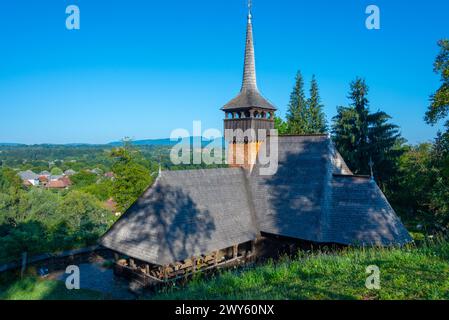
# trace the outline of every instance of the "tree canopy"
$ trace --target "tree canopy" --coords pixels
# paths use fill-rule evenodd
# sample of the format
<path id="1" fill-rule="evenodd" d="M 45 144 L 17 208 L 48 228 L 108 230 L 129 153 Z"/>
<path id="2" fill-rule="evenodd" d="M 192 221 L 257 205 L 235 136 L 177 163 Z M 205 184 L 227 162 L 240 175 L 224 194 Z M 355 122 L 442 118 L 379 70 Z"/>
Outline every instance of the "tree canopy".
<path id="1" fill-rule="evenodd" d="M 53 167 L 51 170 L 51 174 L 55 176 L 58 176 L 63 174 L 63 173 L 62 169 L 61 169 L 57 167 Z"/>
<path id="2" fill-rule="evenodd" d="M 442 83 L 439 89 L 435 93 L 431 95 L 430 100 L 431 104 L 428 108 L 425 117 L 426 122 L 432 125 L 434 125 L 439 121 L 447 117 L 449 113 L 449 39 L 443 39 L 438 42 L 438 46 L 440 47 L 440 51 L 435 60 L 434 65 L 434 73 L 440 74 Z M 446 123 L 447 129 L 449 133 L 449 119 Z"/>
<path id="3" fill-rule="evenodd" d="M 129 140 L 123 140 L 123 147 L 116 148 L 111 151 L 111 155 L 115 160 L 112 169 L 115 175 L 115 179 L 113 183 L 112 190 L 113 196 L 118 205 L 118 208 L 123 211 L 129 208 L 132 204 L 153 181 L 149 167 L 149 163 L 147 166 L 144 165 L 145 161 L 142 157 L 138 149 L 134 148 Z"/>

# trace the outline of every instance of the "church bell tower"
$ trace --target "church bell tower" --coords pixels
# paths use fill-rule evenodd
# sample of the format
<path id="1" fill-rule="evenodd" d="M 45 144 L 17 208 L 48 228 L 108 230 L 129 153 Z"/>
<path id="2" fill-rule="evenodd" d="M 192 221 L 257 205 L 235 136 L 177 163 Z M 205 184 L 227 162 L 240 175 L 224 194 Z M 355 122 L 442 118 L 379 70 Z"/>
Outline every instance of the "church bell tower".
<path id="1" fill-rule="evenodd" d="M 228 144 L 228 162 L 231 167 L 242 167 L 250 169 L 255 162 L 259 148 L 269 134 L 270 130 L 274 128 L 274 115 L 276 108 L 266 99 L 260 93 L 257 86 L 252 21 L 251 0 L 249 0 L 248 6 L 248 10 L 243 78 L 242 86 L 239 94 L 221 109 L 225 114 L 224 126 L 226 139 Z"/>

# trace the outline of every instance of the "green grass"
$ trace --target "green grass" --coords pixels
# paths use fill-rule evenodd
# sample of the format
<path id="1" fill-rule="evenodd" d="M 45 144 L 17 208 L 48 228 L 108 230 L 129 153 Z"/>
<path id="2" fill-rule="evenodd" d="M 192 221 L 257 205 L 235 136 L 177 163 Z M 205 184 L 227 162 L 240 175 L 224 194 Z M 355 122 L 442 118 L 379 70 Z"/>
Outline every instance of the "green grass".
<path id="1" fill-rule="evenodd" d="M 296 259 L 285 258 L 277 262 L 271 262 L 241 271 L 227 271 L 210 279 L 200 277 L 190 282 L 186 287 L 165 289 L 151 298 L 158 299 L 192 299 L 196 300 L 211 299 L 328 299 L 360 299 L 364 300 L 379 299 L 383 300 L 412 299 L 449 299 L 449 243 L 441 241 L 439 243 L 423 245 L 419 248 L 414 247 L 386 249 L 382 248 L 358 249 L 348 249 L 338 253 L 300 253 Z M 381 272 L 381 290 L 369 290 L 364 286 L 367 277 L 366 266 L 377 265 Z"/>
<path id="2" fill-rule="evenodd" d="M 300 299 L 378 299 L 386 300 L 407 299 L 449 299 L 449 242 L 440 241 L 433 244 L 426 244 L 419 247 L 391 248 L 349 249 L 332 253 L 314 252 L 300 252 L 295 259 L 285 258 L 276 262 L 272 261 L 259 266 L 251 267 L 241 270 L 225 271 L 212 278 L 198 276 L 183 287 L 169 288 L 148 297 L 154 299 L 191 299 L 195 300 L 216 299 L 285 299 L 289 300 Z M 40 279 L 34 276 L 29 276 L 21 280 L 0 283 L 0 299 L 31 300 L 66 300 L 79 299 L 84 300 L 111 299 L 108 295 L 88 290 L 66 290 L 64 282 Z M 381 272 L 381 290 L 369 290 L 365 288 L 366 266 L 377 265 Z"/>
<path id="3" fill-rule="evenodd" d="M 108 299 L 109 297 L 99 292 L 88 290 L 67 290 L 64 283 L 60 281 L 50 280 L 42 280 L 35 277 L 26 277 L 26 278 L 7 284 L 0 285 L 0 300 L 93 300 Z"/>

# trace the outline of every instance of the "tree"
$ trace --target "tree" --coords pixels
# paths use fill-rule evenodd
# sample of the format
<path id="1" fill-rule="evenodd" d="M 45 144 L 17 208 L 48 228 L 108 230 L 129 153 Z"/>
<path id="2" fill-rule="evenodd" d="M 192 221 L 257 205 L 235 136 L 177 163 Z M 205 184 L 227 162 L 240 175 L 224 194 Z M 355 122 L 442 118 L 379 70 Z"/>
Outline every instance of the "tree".
<path id="1" fill-rule="evenodd" d="M 304 92 L 304 81 L 300 71 L 298 71 L 296 78 L 294 87 L 290 97 L 289 107 L 287 113 L 287 122 L 285 128 L 278 118 L 276 124 L 278 127 L 290 134 L 316 134 L 325 133 L 327 130 L 326 121 L 321 102 L 318 85 L 315 76 L 312 77 L 310 92 L 310 98 L 307 100 Z"/>
<path id="2" fill-rule="evenodd" d="M 404 218 L 412 225 L 421 225 L 426 231 L 431 233 L 438 232 L 446 232 L 449 228 L 449 191 L 449 165 L 449 157 L 447 159 L 448 147 L 440 145 L 448 143 L 444 140 L 443 135 L 439 134 L 434 143 L 425 143 L 412 147 L 400 157 L 400 169 L 398 177 L 398 191 L 393 194 L 392 202 Z"/>
<path id="3" fill-rule="evenodd" d="M 113 183 L 111 180 L 107 179 L 102 179 L 97 183 L 87 186 L 79 189 L 79 191 L 93 195 L 99 200 L 101 201 L 105 201 L 111 198 L 112 196 L 112 191 Z"/>
<path id="4" fill-rule="evenodd" d="M 446 133 L 439 132 L 433 144 L 422 144 L 413 148 L 401 157 L 400 165 L 399 188 L 393 199 L 405 213 L 410 220 L 424 226 L 427 231 L 434 232 L 446 232 L 449 228 L 449 121 L 446 121 Z M 431 125 L 435 125 L 439 121 L 447 117 L 449 113 L 449 40 L 439 40 L 440 51 L 434 62 L 434 71 L 441 76 L 442 85 L 430 98 L 431 103 L 425 115 L 425 121 Z"/>
<path id="5" fill-rule="evenodd" d="M 111 155 L 115 160 L 112 169 L 115 175 L 115 179 L 113 183 L 112 191 L 113 197 L 117 203 L 120 210 L 125 211 L 132 205 L 147 187 L 151 184 L 152 180 L 151 174 L 149 169 L 143 165 L 140 152 L 132 146 L 130 140 L 124 139 L 122 147 L 111 150 Z"/>
<path id="6" fill-rule="evenodd" d="M 427 202 L 435 220 L 439 227 L 446 231 L 449 229 L 449 156 L 449 131 L 443 134 L 438 132 L 431 153 L 430 166 L 433 173 L 431 177 L 432 181 L 431 189 L 429 187 L 430 194 L 429 201 Z"/>
<path id="7" fill-rule="evenodd" d="M 3 191 L 8 192 L 12 191 L 17 194 L 18 190 L 22 189 L 22 182 L 20 178 L 14 170 L 4 167 L 6 168 L 0 168 L 0 191 Z"/>
<path id="8" fill-rule="evenodd" d="M 350 84 L 350 92 L 348 97 L 352 103 L 347 107 L 338 107 L 337 114 L 333 119 L 333 124 L 332 128 L 333 138 L 337 148 L 353 172 L 357 174 L 370 174 L 369 163 L 372 159 L 375 165 L 374 170 L 374 176 L 381 187 L 386 191 L 388 183 L 391 183 L 397 169 L 397 159 L 403 152 L 402 147 L 403 141 L 400 137 L 399 129 L 396 125 L 389 123 L 390 116 L 385 113 L 380 111 L 373 113 L 369 113 L 369 102 L 367 98 L 368 91 L 368 87 L 363 79 L 358 78 Z"/>
<path id="9" fill-rule="evenodd" d="M 443 39 L 438 42 L 438 46 L 440 47 L 440 51 L 434 63 L 434 72 L 441 75 L 441 80 L 442 84 L 438 90 L 430 97 L 431 104 L 428 108 L 425 118 L 426 122 L 434 126 L 438 121 L 443 119 L 447 117 L 449 113 L 449 39 Z M 449 120 L 446 122 L 447 132 L 449 132 Z"/>
<path id="10" fill-rule="evenodd" d="M 396 178 L 398 170 L 398 159 L 403 153 L 406 140 L 401 137 L 398 126 L 389 122 L 392 118 L 384 112 L 379 111 L 368 115 L 369 128 L 368 139 L 368 163 L 371 158 L 374 164 L 374 175 L 380 187 L 387 193 L 393 188 L 396 183 Z"/>
<path id="11" fill-rule="evenodd" d="M 8 199 L 11 206 L 15 205 L 19 203 L 20 199 L 21 192 L 23 188 L 21 179 L 20 178 L 15 171 L 9 168 L 0 168 L 0 193 L 6 194 L 3 198 L 4 200 Z"/>
<path id="12" fill-rule="evenodd" d="M 444 133 L 438 132 L 435 141 L 433 148 L 433 158 L 437 164 L 438 163 L 441 166 L 444 174 L 448 177 L 449 177 L 449 132 Z"/>
<path id="13" fill-rule="evenodd" d="M 61 229 L 61 225 L 63 225 L 71 242 L 86 244 L 96 240 L 99 236 L 107 230 L 107 219 L 110 214 L 107 210 L 103 208 L 99 202 L 94 196 L 77 191 L 71 191 L 64 197 L 60 203 L 57 211 L 58 215 L 58 223 L 56 224 L 57 228 Z"/>
<path id="14" fill-rule="evenodd" d="M 70 179 L 73 184 L 75 188 L 81 188 L 86 187 L 92 185 L 96 183 L 98 179 L 97 175 L 86 170 L 83 170 L 71 176 Z"/>
<path id="15" fill-rule="evenodd" d="M 59 176 L 63 174 L 63 172 L 59 167 L 55 167 L 51 169 L 51 174 L 55 176 Z"/>
<path id="16" fill-rule="evenodd" d="M 308 120 L 309 124 L 308 126 L 309 128 L 307 133 L 321 134 L 327 132 L 327 128 L 325 115 L 323 111 L 323 105 L 321 104 L 321 100 L 319 92 L 318 84 L 316 80 L 315 76 L 312 77 L 310 92 L 310 97 L 307 102 L 308 114 L 309 118 Z"/>
<path id="17" fill-rule="evenodd" d="M 369 103 L 366 97 L 368 88 L 364 80 L 360 78 L 356 78 L 350 85 L 350 92 L 348 96 L 351 102 L 349 107 L 338 107 L 337 114 L 333 119 L 333 134 L 336 145 L 343 157 L 351 168 L 356 173 L 369 173 L 368 164 L 370 156 L 368 148 L 368 116 L 369 112 L 368 107 Z"/>
<path id="18" fill-rule="evenodd" d="M 359 147 L 358 138 L 359 134 L 358 117 L 356 110 L 352 107 L 345 107 L 341 106 L 337 108 L 337 115 L 333 118 L 332 133 L 334 142 L 340 153 L 352 170 L 358 166 L 360 157 L 358 147 Z"/>
<path id="19" fill-rule="evenodd" d="M 287 113 L 287 120 L 288 132 L 291 134 L 302 134 L 308 131 L 308 126 L 307 119 L 306 115 L 307 103 L 304 91 L 304 81 L 302 75 L 300 71 L 298 71 L 296 76 L 295 83 L 293 90 L 290 97 L 289 107 Z"/>
<path id="20" fill-rule="evenodd" d="M 278 129 L 278 133 L 279 135 L 288 134 L 288 126 L 287 124 L 282 118 L 275 115 L 274 120 L 274 126 L 277 131 Z"/>

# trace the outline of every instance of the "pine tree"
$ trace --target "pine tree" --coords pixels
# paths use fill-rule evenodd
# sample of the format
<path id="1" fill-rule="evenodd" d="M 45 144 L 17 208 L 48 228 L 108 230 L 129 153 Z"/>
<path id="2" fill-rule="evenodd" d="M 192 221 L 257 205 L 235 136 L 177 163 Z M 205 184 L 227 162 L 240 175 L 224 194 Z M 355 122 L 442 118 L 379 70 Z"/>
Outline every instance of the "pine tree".
<path id="1" fill-rule="evenodd" d="M 308 121 L 309 125 L 309 129 L 307 133 L 316 134 L 325 133 L 327 132 L 327 128 L 325 116 L 321 102 L 318 85 L 318 84 L 314 75 L 312 78 L 310 92 L 310 97 L 307 104 L 307 113 L 309 118 Z"/>
<path id="2" fill-rule="evenodd" d="M 375 176 L 376 180 L 383 190 L 387 192 L 387 187 L 391 189 L 393 182 L 392 178 L 396 176 L 398 172 L 398 160 L 404 151 L 403 145 L 406 141 L 400 136 L 399 127 L 389 122 L 392 118 L 384 112 L 378 111 L 379 112 L 369 114 L 367 119 L 369 124 L 368 135 L 368 143 L 367 147 L 368 159 L 372 159 L 375 166 Z"/>
<path id="3" fill-rule="evenodd" d="M 354 108 L 341 106 L 337 108 L 337 115 L 333 119 L 332 132 L 334 143 L 342 156 L 350 168 L 355 172 L 357 172 L 357 167 L 359 163 L 358 156 L 358 140 L 359 130 L 357 123 L 358 116 Z"/>
<path id="4" fill-rule="evenodd" d="M 368 143 L 368 130 L 369 124 L 368 120 L 369 112 L 369 102 L 367 98 L 368 91 L 369 89 L 364 80 L 360 78 L 356 78 L 350 85 L 350 92 L 348 97 L 352 102 L 350 106 L 355 109 L 356 117 L 355 121 L 357 129 L 355 139 L 357 145 L 355 157 L 356 155 L 357 166 L 356 166 L 361 173 L 368 173 L 368 164 L 370 156 Z"/>
<path id="5" fill-rule="evenodd" d="M 290 97 L 289 107 L 287 113 L 287 118 L 288 134 L 302 134 L 306 133 L 308 129 L 308 125 L 306 115 L 307 103 L 304 91 L 304 81 L 302 75 L 299 70 L 296 76 L 295 85 L 291 94 Z"/>
<path id="6" fill-rule="evenodd" d="M 399 128 L 395 125 L 388 122 L 392 118 L 387 114 L 380 111 L 373 113 L 369 113 L 369 102 L 367 98 L 368 91 L 368 87 L 363 79 L 358 78 L 351 83 L 350 92 L 348 98 L 352 101 L 349 107 L 338 107 L 337 114 L 333 119 L 332 133 L 337 148 L 342 155 L 353 172 L 357 174 L 370 174 L 369 162 L 371 158 L 374 163 L 374 172 L 376 180 L 385 191 L 391 178 L 397 170 L 397 159 L 402 153 L 402 145 L 404 141 L 400 137 Z"/>

